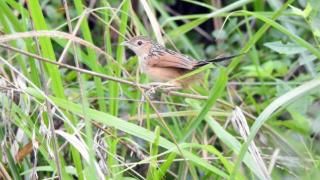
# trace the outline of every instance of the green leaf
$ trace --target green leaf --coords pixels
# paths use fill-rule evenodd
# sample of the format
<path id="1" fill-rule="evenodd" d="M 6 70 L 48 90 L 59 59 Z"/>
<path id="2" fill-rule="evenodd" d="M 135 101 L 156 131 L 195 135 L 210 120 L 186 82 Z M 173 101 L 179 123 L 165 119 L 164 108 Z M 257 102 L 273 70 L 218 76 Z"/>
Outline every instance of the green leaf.
<path id="1" fill-rule="evenodd" d="M 186 128 L 186 130 L 182 139 L 181 140 L 181 141 L 185 141 L 199 125 L 202 121 L 208 112 L 214 104 L 219 97 L 220 97 L 226 86 L 228 80 L 227 76 L 227 72 L 225 68 L 221 68 L 220 71 L 219 76 L 216 83 L 214 85 L 209 94 L 209 96 L 207 102 L 197 117 L 193 120 L 191 122 Z"/>
<path id="2" fill-rule="evenodd" d="M 250 134 L 248 137 L 247 141 L 242 145 L 241 150 L 238 157 L 233 170 L 232 175 L 231 177 L 234 178 L 237 172 L 241 162 L 245 155 L 252 140 L 253 140 L 261 126 L 273 115 L 273 113 L 281 107 L 288 105 L 289 103 L 306 94 L 315 89 L 319 89 L 320 87 L 320 79 L 318 78 L 314 80 L 312 80 L 292 90 L 281 96 L 269 104 L 264 110 L 257 118 L 250 130 Z"/>
<path id="3" fill-rule="evenodd" d="M 271 26 L 289 37 L 297 44 L 304 48 L 305 48 L 319 58 L 320 58 L 320 51 L 311 44 L 302 38 L 291 32 L 286 28 L 281 25 L 275 21 L 266 17 L 259 13 L 252 12 L 246 11 L 240 11 L 243 12 L 245 14 L 256 17 L 257 18 L 263 21 L 267 24 Z"/>
<path id="4" fill-rule="evenodd" d="M 150 151 L 150 155 L 152 158 L 150 164 L 149 162 L 149 167 L 147 175 L 147 179 L 152 179 L 156 180 L 160 179 L 158 174 L 157 167 L 157 158 L 156 158 L 158 154 L 158 149 L 160 133 L 160 129 L 159 126 L 156 126 L 155 131 L 154 131 L 156 136 L 153 143 L 151 144 Z"/>
<path id="5" fill-rule="evenodd" d="M 307 18 L 310 14 L 312 10 L 312 7 L 310 3 L 307 3 L 307 4 L 304 10 L 302 10 L 293 6 L 290 5 L 289 7 L 292 9 L 293 13 L 299 16 L 302 16 L 303 18 Z"/>
<path id="6" fill-rule="evenodd" d="M 265 46 L 281 54 L 291 55 L 294 54 L 298 54 L 306 51 L 307 49 L 303 47 L 299 46 L 296 44 L 292 43 L 288 43 L 284 44 L 280 41 L 273 41 L 275 42 L 270 42 L 264 43 L 264 47 Z"/>
<path id="7" fill-rule="evenodd" d="M 150 143 L 154 142 L 156 135 L 155 133 L 148 130 L 144 128 L 111 115 L 110 114 L 95 110 L 91 108 L 87 110 L 87 117 L 98 122 L 111 127 L 115 128 L 124 132 L 142 139 Z M 226 178 L 229 176 L 224 172 L 218 168 L 210 164 L 206 161 L 194 154 L 186 150 L 181 149 L 184 157 L 193 163 L 198 165 L 198 166 L 222 177 Z M 82 106 L 60 98 L 54 97 L 50 97 L 57 106 L 80 116 L 83 116 Z M 180 153 L 175 144 L 160 136 L 159 139 L 159 146 L 160 146 L 170 151 L 167 152 L 174 152 L 180 154 Z M 33 96 L 43 99 L 43 97 L 31 88 L 26 89 L 26 91 Z"/>
<path id="8" fill-rule="evenodd" d="M 207 114 L 205 117 L 206 122 L 215 134 L 219 139 L 221 141 L 228 147 L 236 154 L 239 154 L 241 147 L 241 143 L 232 135 L 228 132 L 214 119 L 213 119 L 211 115 Z M 263 176 L 261 171 L 256 169 L 256 164 L 252 157 L 247 154 L 246 154 L 244 158 L 244 162 L 251 170 L 254 173 L 259 177 L 262 179 Z M 196 109 L 200 109 L 200 103 L 195 100 L 188 100 L 190 105 L 194 108 Z M 227 169 L 231 167 L 232 166 L 228 165 L 224 167 L 228 168 Z M 238 174 L 237 177 L 239 177 Z"/>

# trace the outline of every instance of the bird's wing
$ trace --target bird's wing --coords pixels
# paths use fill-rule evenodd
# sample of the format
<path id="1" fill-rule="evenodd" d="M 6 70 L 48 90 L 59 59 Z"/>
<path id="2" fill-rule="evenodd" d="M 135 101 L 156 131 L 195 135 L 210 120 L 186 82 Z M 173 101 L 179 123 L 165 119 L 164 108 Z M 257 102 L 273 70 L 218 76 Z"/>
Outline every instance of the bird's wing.
<path id="1" fill-rule="evenodd" d="M 165 50 L 167 51 L 162 51 L 154 52 L 148 56 L 148 65 L 156 67 L 171 68 L 177 68 L 181 69 L 192 70 L 197 63 L 198 62 L 186 56 L 176 52 L 169 50 Z"/>

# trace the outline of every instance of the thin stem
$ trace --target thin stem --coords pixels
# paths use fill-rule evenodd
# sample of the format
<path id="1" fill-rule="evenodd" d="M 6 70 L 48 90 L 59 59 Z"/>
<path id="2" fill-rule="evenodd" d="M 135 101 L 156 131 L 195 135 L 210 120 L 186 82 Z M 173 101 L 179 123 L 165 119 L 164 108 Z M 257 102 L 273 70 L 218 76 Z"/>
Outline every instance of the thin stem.
<path id="1" fill-rule="evenodd" d="M 53 121 L 53 115 L 51 110 L 51 106 L 50 102 L 46 99 L 45 101 L 47 109 L 48 118 L 49 122 L 50 130 L 52 136 L 51 140 L 53 148 L 54 154 L 54 158 L 57 169 L 57 171 L 58 179 L 61 180 L 62 178 L 62 172 L 61 165 L 59 157 L 58 148 L 58 143 L 55 131 L 55 129 Z M 44 76 L 44 64 L 38 61 L 39 66 L 41 75 L 40 76 L 40 80 L 43 86 L 43 89 L 46 96 L 48 96 L 49 93 L 48 86 L 47 82 Z M 34 37 L 36 48 L 37 53 L 40 54 L 41 50 L 40 49 L 40 45 L 37 37 Z M 31 24 L 33 29 L 35 29 L 33 21 L 33 19 L 31 19 Z M 28 10 L 30 10 L 29 7 Z"/>

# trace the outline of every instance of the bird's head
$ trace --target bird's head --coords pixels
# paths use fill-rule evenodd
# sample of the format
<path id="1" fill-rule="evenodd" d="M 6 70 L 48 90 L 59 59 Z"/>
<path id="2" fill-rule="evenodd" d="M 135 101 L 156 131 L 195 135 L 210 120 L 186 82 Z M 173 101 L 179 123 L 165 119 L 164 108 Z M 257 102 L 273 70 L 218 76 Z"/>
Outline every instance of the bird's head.
<path id="1" fill-rule="evenodd" d="M 127 41 L 123 42 L 122 44 L 130 49 L 139 57 L 144 57 L 149 54 L 150 51 L 153 45 L 153 41 L 148 38 L 144 36 L 137 36 L 132 38 Z"/>

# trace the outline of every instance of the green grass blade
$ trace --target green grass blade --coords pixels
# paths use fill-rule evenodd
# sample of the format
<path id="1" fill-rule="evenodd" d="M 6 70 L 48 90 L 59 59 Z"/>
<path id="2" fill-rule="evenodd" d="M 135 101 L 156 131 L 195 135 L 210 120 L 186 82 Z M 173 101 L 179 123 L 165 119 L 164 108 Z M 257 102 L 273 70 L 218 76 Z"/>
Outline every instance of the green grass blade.
<path id="1" fill-rule="evenodd" d="M 266 17 L 258 13 L 246 11 L 240 11 L 243 12 L 245 14 L 249 15 L 254 16 L 268 24 L 268 25 L 273 27 L 278 30 L 284 34 L 288 36 L 299 45 L 306 48 L 307 49 L 316 56 L 320 59 L 320 53 L 319 49 L 316 48 L 311 45 L 311 44 L 300 37 L 292 33 L 278 23 L 273 20 Z"/>
<path id="2" fill-rule="evenodd" d="M 235 179 L 234 178 L 243 159 L 245 154 L 246 153 L 251 142 L 254 138 L 262 125 L 268 120 L 270 116 L 272 116 L 275 111 L 281 107 L 285 106 L 302 96 L 308 93 L 313 90 L 318 89 L 320 88 L 320 79 L 318 78 L 316 79 L 308 82 L 290 91 L 279 97 L 267 106 L 264 110 L 257 118 L 255 122 L 250 129 L 250 134 L 247 139 L 245 143 L 242 146 L 233 170 L 231 175 L 231 179 Z"/>
<path id="3" fill-rule="evenodd" d="M 101 111 L 106 111 L 106 105 L 104 99 L 105 96 L 101 79 L 102 78 L 94 77 L 93 76 L 95 85 L 98 104 Z M 93 71 L 100 72 L 99 68 L 98 59 L 94 50 L 90 48 L 87 48 L 88 57 L 87 62 L 90 63 Z M 80 29 L 85 40 L 91 43 L 93 43 L 93 41 L 88 22 L 87 18 L 84 18 L 83 23 L 82 21 Z M 78 15 L 81 15 L 83 12 L 84 14 L 84 6 L 82 2 L 82 0 L 75 0 L 74 2 Z"/>
<path id="4" fill-rule="evenodd" d="M 228 80 L 227 73 L 226 69 L 222 68 L 220 70 L 219 76 L 211 91 L 210 91 L 208 99 L 205 105 L 202 109 L 198 116 L 193 120 L 191 122 L 186 128 L 186 130 L 182 139 L 181 138 L 181 142 L 185 141 L 199 125 L 203 120 L 206 115 L 211 108 L 219 97 L 223 94 L 222 93 L 226 86 Z"/>
<path id="5" fill-rule="evenodd" d="M 16 32 L 23 31 L 23 29 L 21 27 L 20 23 L 13 13 L 4 1 L 0 1 L 0 11 L 1 9 L 0 18 L 0 22 L 5 33 L 10 34 Z M 17 59 L 21 69 L 24 75 L 28 77 L 30 76 L 28 72 L 26 64 L 21 56 L 22 55 L 17 55 Z M 11 42 L 12 45 L 16 47 L 18 47 L 18 43 L 16 42 Z M 33 79 L 33 80 L 37 81 L 34 79 Z"/>
<path id="6" fill-rule="evenodd" d="M 154 133 L 144 128 L 123 120 L 107 113 L 106 113 L 89 108 L 88 113 L 88 117 L 91 119 L 103 124 L 117 129 L 127 133 L 134 136 L 138 137 L 150 143 L 153 142 L 156 136 Z M 227 177 L 227 174 L 216 167 L 211 165 L 201 158 L 197 156 L 192 153 L 182 149 L 184 157 L 200 167 L 209 171 L 222 177 Z M 55 104 L 61 108 L 69 111 L 78 115 L 83 116 L 82 106 L 63 99 L 55 97 L 51 97 Z M 180 153 L 177 148 L 175 144 L 160 136 L 159 141 L 159 146 L 165 148 L 171 152 Z M 32 89 L 27 89 L 26 91 L 36 97 L 41 98 L 43 97 Z"/>
<path id="7" fill-rule="evenodd" d="M 206 123 L 208 123 L 208 124 L 218 138 L 228 147 L 236 154 L 239 154 L 241 147 L 241 143 L 232 135 L 223 128 L 216 120 L 212 118 L 212 115 L 209 115 L 209 114 L 205 116 Z M 255 167 L 255 163 L 251 156 L 250 157 L 247 153 L 244 158 L 244 162 L 250 169 L 253 172 L 259 177 L 262 178 L 263 176 L 262 172 L 256 169 L 258 168 Z M 196 109 L 201 109 L 199 102 L 198 102 L 194 100 L 190 101 L 191 106 Z M 239 177 L 237 174 L 237 178 Z M 230 167 L 229 165 L 228 168 Z"/>
<path id="8" fill-rule="evenodd" d="M 183 44 L 185 44 L 190 51 L 193 56 L 197 59 L 202 59 L 202 58 L 195 48 L 190 40 L 183 34 L 179 34 L 180 39 L 182 40 Z M 162 7 L 158 1 L 152 0 L 152 3 L 155 7 L 161 14 L 165 19 L 172 17 L 168 14 L 168 12 L 164 9 L 163 5 Z M 169 24 L 172 29 L 174 29 L 178 28 L 178 25 L 174 22 L 170 22 Z M 173 36 L 168 36 L 171 37 Z"/>
<path id="9" fill-rule="evenodd" d="M 188 32 L 194 28 L 205 22 L 205 21 L 218 15 L 224 13 L 231 11 L 242 6 L 251 2 L 253 0 L 239 0 L 223 8 L 217 10 L 213 12 L 202 18 L 200 18 L 185 24 L 169 32 L 169 36 L 172 37 L 177 37 Z"/>
<path id="10" fill-rule="evenodd" d="M 258 40 L 262 38 L 262 37 L 265 33 L 270 27 L 270 25 L 268 24 L 264 24 L 249 40 L 242 49 L 239 53 L 241 54 L 242 53 L 248 52 L 255 44 Z M 294 0 L 288 0 L 280 9 L 273 14 L 271 19 L 277 19 L 283 12 Z M 228 65 L 228 73 L 231 73 L 238 64 L 239 64 L 242 57 L 243 56 L 238 56 L 240 57 L 235 57 L 232 62 Z"/>
<path id="11" fill-rule="evenodd" d="M 175 157 L 177 156 L 176 153 L 170 153 L 165 160 L 165 161 L 160 167 L 158 171 L 159 179 L 163 179 L 163 176 L 164 178 L 166 172 L 168 172 L 168 170 L 173 162 L 174 162 Z"/>
<path id="12" fill-rule="evenodd" d="M 125 0 L 122 4 L 122 9 L 120 10 L 127 13 L 122 13 L 120 17 L 120 25 L 119 34 L 117 43 L 116 54 L 116 61 L 121 65 L 125 57 L 124 56 L 124 48 L 125 47 L 120 44 L 124 41 L 124 37 L 126 33 L 127 24 L 128 18 L 128 13 L 127 15 L 130 6 L 130 2 L 129 0 Z M 115 98 L 118 98 L 119 94 L 119 84 L 116 82 L 109 82 L 109 90 L 110 98 L 113 98 L 109 103 L 110 108 L 109 112 L 114 115 L 118 114 L 119 105 L 119 101 Z M 120 77 L 121 73 L 121 70 L 119 66 L 112 66 L 115 73 L 115 76 Z"/>
<path id="13" fill-rule="evenodd" d="M 49 64 L 45 63 L 45 67 L 48 73 L 49 73 L 49 77 L 52 79 L 52 83 L 51 87 L 53 91 L 53 92 L 57 97 L 61 97 L 65 98 L 64 91 L 64 90 L 60 73 L 57 67 Z M 41 7 L 38 1 L 28 1 L 29 5 L 31 16 L 34 22 L 35 31 L 36 30 L 46 30 L 47 26 L 43 15 Z M 49 59 L 54 60 L 56 59 L 53 47 L 50 38 L 45 37 L 41 37 L 40 36 L 39 41 L 41 48 L 41 52 L 42 56 Z"/>
<path id="14" fill-rule="evenodd" d="M 158 163 L 157 165 L 157 160 L 156 156 L 158 155 L 158 149 L 160 134 L 160 130 L 159 126 L 156 126 L 155 131 L 155 138 L 153 143 L 151 143 L 150 152 L 150 156 L 153 157 L 151 160 L 150 164 L 149 162 L 149 167 L 147 175 L 147 179 L 153 180 L 152 179 L 158 180 L 159 178 L 160 180 L 157 169 Z"/>

